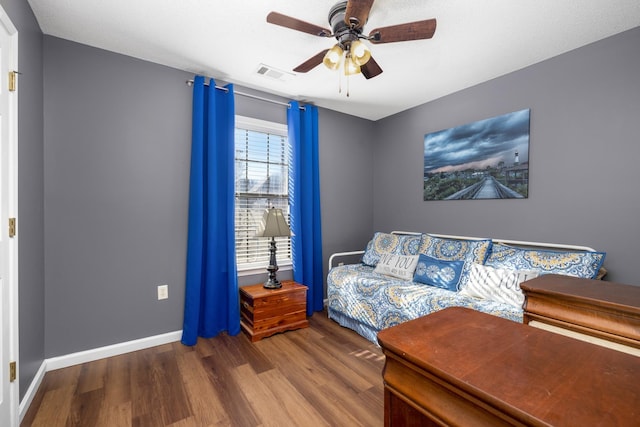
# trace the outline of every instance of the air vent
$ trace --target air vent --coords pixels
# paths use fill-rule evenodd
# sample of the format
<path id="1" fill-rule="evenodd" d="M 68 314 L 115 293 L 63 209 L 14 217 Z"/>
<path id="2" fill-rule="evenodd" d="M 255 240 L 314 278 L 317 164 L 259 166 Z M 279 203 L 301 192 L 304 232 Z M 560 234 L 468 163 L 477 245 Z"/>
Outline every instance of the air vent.
<path id="1" fill-rule="evenodd" d="M 285 82 L 290 80 L 295 74 L 278 69 L 277 68 L 263 64 L 260 64 L 257 69 L 256 73 L 265 77 L 276 80 Z"/>

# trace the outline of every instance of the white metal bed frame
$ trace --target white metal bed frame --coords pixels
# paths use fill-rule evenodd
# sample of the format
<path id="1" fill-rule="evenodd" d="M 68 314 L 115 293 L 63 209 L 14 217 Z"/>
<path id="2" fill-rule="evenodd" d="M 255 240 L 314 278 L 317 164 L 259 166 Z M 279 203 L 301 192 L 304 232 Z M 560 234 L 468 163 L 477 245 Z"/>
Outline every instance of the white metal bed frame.
<path id="1" fill-rule="evenodd" d="M 492 241 L 512 246 L 530 248 L 553 249 L 560 249 L 590 252 L 596 252 L 596 250 L 590 247 L 577 245 L 534 242 L 513 240 L 491 238 Z M 391 234 L 406 235 L 416 235 L 427 234 L 430 236 L 447 239 L 462 240 L 484 240 L 489 238 L 471 237 L 439 234 L 401 231 L 392 231 Z M 340 252 L 332 254 L 329 259 L 329 271 L 334 267 L 333 263 L 336 258 L 358 255 L 364 254 L 365 250 L 357 250 L 359 251 Z"/>

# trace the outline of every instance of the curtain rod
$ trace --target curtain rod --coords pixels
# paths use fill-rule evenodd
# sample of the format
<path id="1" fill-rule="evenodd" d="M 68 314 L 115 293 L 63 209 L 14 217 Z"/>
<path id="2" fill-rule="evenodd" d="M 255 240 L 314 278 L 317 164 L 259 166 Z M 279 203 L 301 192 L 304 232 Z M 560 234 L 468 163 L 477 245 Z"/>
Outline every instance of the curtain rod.
<path id="1" fill-rule="evenodd" d="M 242 92 L 238 91 L 234 91 L 234 94 L 263 101 L 285 106 L 290 109 L 290 104 L 279 101 L 266 98 L 255 95 Z M 219 86 L 216 85 L 215 88 L 216 89 L 228 92 L 228 88 Z M 188 86 L 192 86 L 194 82 L 193 80 L 187 80 L 186 83 Z M 305 110 L 305 106 L 299 106 L 299 109 Z M 209 86 L 209 84 L 205 83 L 205 86 Z"/>

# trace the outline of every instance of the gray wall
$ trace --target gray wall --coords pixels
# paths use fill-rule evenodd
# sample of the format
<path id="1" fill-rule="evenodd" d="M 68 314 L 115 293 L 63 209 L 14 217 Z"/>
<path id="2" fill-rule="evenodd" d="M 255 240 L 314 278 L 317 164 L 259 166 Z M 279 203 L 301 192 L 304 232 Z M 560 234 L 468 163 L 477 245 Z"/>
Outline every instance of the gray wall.
<path id="1" fill-rule="evenodd" d="M 25 0 L 0 0 L 0 3 L 18 30 L 19 52 L 19 63 L 18 112 L 19 116 L 18 131 L 19 204 L 18 211 L 19 265 L 19 354 L 18 368 L 20 387 L 19 395 L 21 399 L 44 359 L 44 258 L 43 163 L 43 147 L 42 34 L 30 8 Z"/>
<path id="2" fill-rule="evenodd" d="M 45 351 L 47 358 L 181 329 L 183 312 L 191 119 L 191 90 L 185 83 L 192 75 L 184 72 L 49 36 L 44 36 L 45 88 L 45 152 L 46 320 Z M 370 142 L 373 135 L 371 122 L 322 109 L 319 120 L 322 202 L 325 260 L 337 247 L 350 246 L 354 238 L 359 246 L 371 235 L 372 223 L 369 166 L 372 160 Z M 286 123 L 286 107 L 242 96 L 236 96 L 236 114 Z M 156 301 L 156 287 L 160 282 L 169 284 L 169 300 Z M 265 281 L 266 270 L 262 275 L 240 277 L 240 285 Z M 281 101 L 287 100 L 237 86 L 236 91 L 257 94 Z M 352 140 L 345 128 L 350 127 L 359 137 Z M 282 271 L 280 278 L 291 278 L 291 271 Z"/>
<path id="3" fill-rule="evenodd" d="M 607 280 L 640 284 L 635 270 L 637 247 L 640 237 L 640 193 L 637 163 L 640 153 L 638 141 L 638 122 L 640 115 L 640 27 L 585 47 L 376 122 L 373 183 L 376 189 L 374 200 L 374 229 L 379 230 L 408 229 L 427 232 L 585 245 L 607 252 L 606 267 L 610 272 Z M 423 136 L 428 133 L 518 110 L 531 108 L 530 157 L 530 194 L 527 200 L 422 201 Z"/>
<path id="4" fill-rule="evenodd" d="M 328 110 L 319 110 L 319 145 L 321 208 L 324 264 L 325 276 L 328 269 L 328 259 L 331 254 L 336 252 L 362 249 L 372 235 L 373 225 L 373 216 L 372 203 L 374 196 L 371 167 L 373 160 L 372 142 L 375 136 L 373 122 Z"/>
<path id="5" fill-rule="evenodd" d="M 193 76 L 183 72 L 60 39 L 44 36 L 45 182 L 45 239 L 46 315 L 45 354 L 50 357 L 181 329 L 183 307 L 190 142 L 190 92 L 184 81 Z M 169 284 L 169 300 L 157 301 L 156 286 L 162 283 Z"/>

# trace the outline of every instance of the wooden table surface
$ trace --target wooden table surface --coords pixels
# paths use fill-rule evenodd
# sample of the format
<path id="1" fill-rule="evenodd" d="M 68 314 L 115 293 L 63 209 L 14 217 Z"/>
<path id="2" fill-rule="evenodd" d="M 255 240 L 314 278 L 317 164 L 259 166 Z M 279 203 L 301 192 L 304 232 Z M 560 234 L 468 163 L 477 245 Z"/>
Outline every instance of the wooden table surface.
<path id="1" fill-rule="evenodd" d="M 640 358 L 465 308 L 448 308 L 430 315 L 381 331 L 377 337 L 387 358 L 384 375 L 385 385 L 415 406 L 437 413 L 437 417 L 458 425 L 485 425 L 475 419 L 478 410 L 511 420 L 506 424 L 570 426 L 613 426 L 640 425 Z M 421 377 L 428 378 L 428 383 L 439 385 L 431 390 L 431 395 L 426 397 Z M 460 400 L 471 402 L 476 409 L 466 413 Z M 439 396 L 433 390 L 441 390 L 444 401 Z M 412 370 L 411 376 L 406 376 L 406 369 Z"/>

